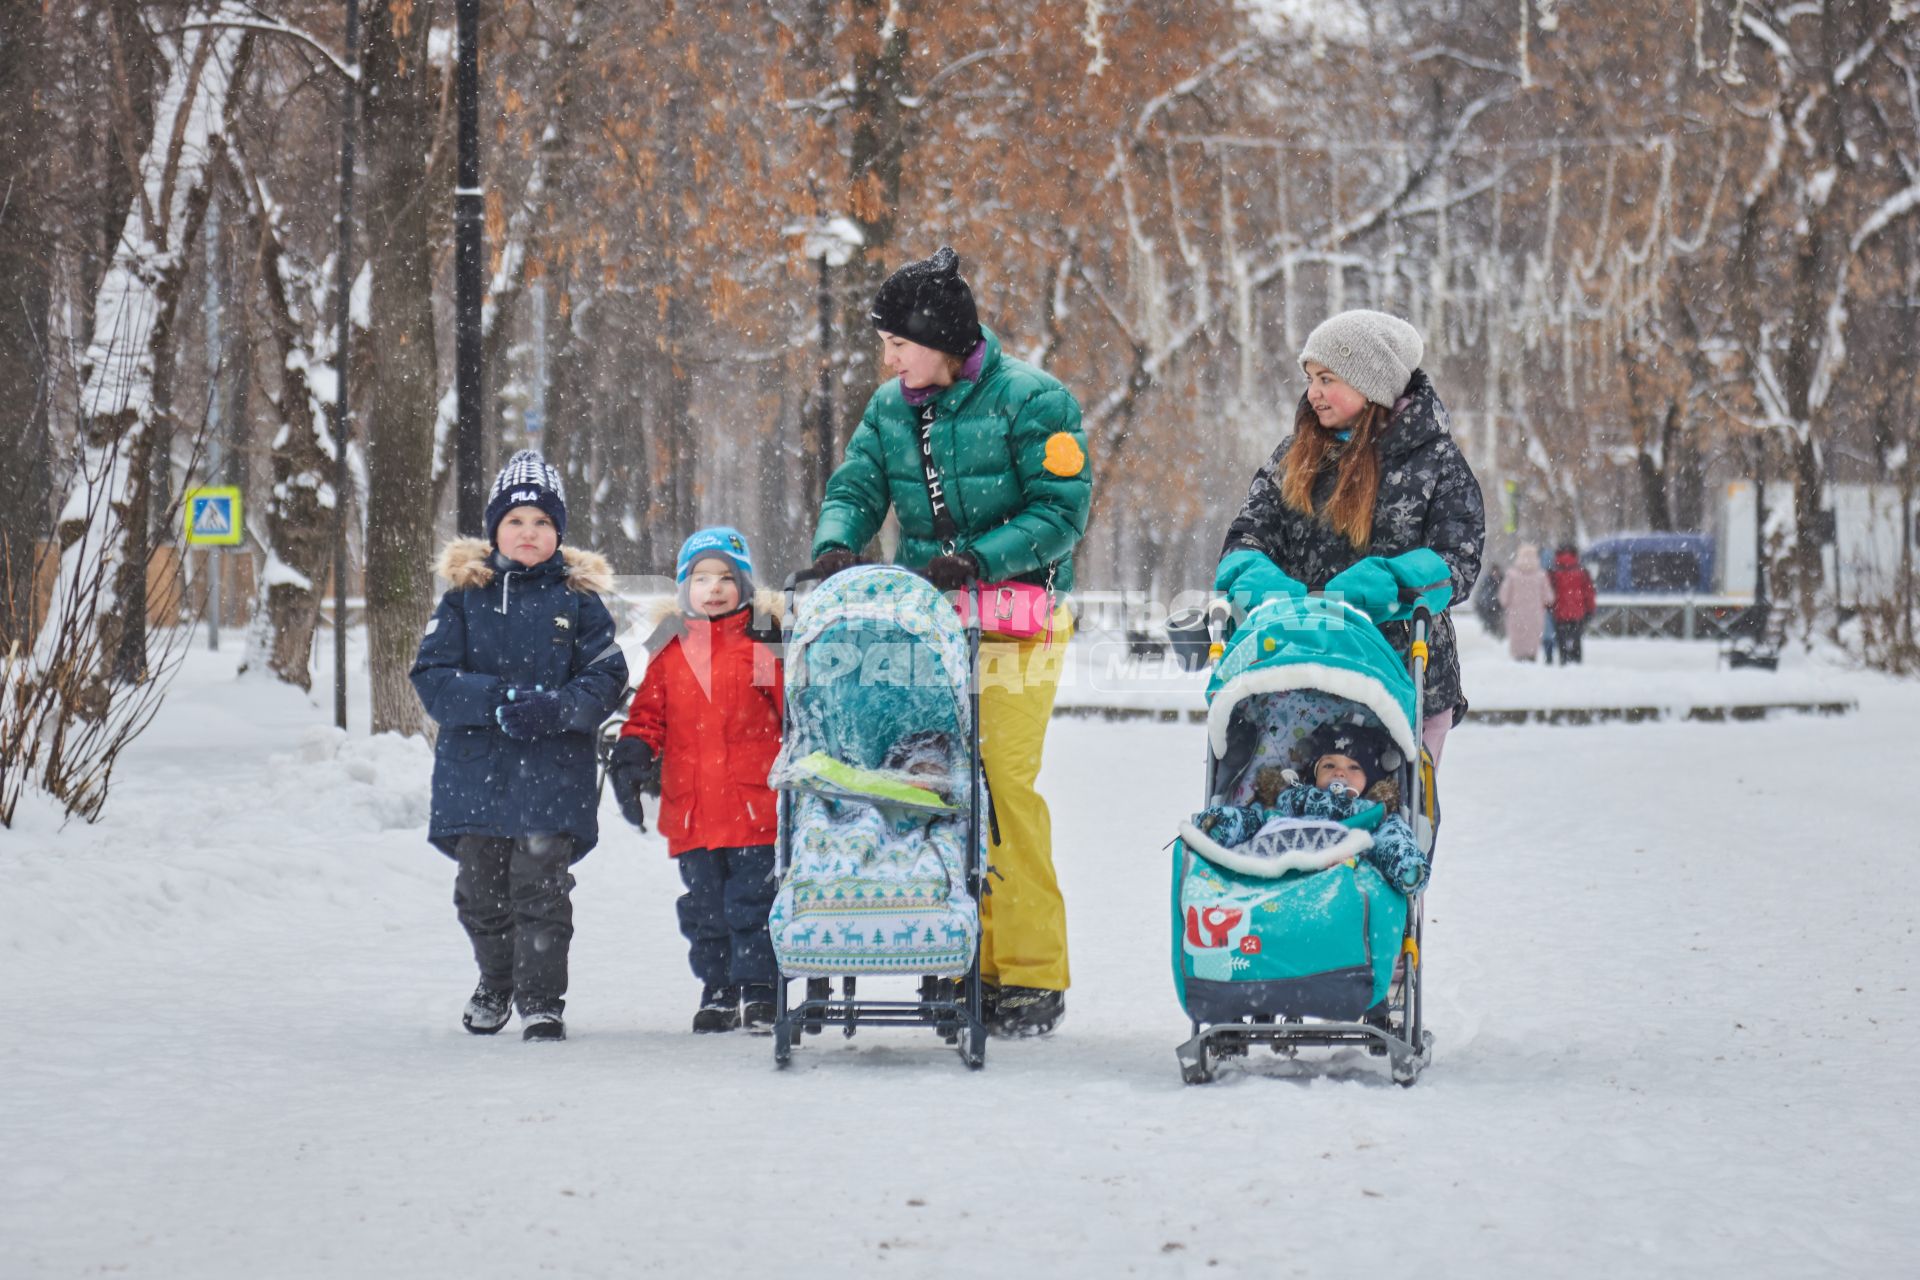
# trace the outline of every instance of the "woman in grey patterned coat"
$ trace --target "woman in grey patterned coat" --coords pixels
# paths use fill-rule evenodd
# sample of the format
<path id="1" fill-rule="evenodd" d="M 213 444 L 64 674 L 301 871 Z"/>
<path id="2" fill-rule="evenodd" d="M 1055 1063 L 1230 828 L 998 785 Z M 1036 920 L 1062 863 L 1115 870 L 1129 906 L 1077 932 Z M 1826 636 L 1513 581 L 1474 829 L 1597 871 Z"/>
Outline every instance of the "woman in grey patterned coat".
<path id="1" fill-rule="evenodd" d="M 1247 498 L 1226 533 L 1214 589 L 1243 608 L 1280 594 L 1339 593 L 1379 617 L 1396 602 L 1408 562 L 1395 560 L 1425 547 L 1438 554 L 1450 571 L 1453 600 L 1466 601 L 1479 571 L 1486 533 L 1480 486 L 1449 431 L 1449 414 L 1419 364 L 1425 347 L 1417 331 L 1404 320 L 1374 310 L 1340 312 L 1312 331 L 1300 358 L 1309 383 L 1296 411 L 1293 431 L 1254 476 Z M 1437 762 L 1446 732 L 1467 711 L 1451 619 L 1442 611 L 1432 626 L 1423 739 Z M 1384 635 L 1404 654 L 1411 640 L 1406 623 L 1383 626 Z"/>

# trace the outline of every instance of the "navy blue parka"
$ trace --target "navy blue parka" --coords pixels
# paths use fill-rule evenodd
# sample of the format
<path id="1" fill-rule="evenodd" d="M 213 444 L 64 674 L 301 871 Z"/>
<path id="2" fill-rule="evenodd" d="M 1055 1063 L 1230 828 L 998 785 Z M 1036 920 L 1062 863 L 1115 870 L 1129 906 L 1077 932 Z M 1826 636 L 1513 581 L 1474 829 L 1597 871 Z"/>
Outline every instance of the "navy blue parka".
<path id="1" fill-rule="evenodd" d="M 611 588 L 610 567 L 598 554 L 564 546 L 544 563 L 528 568 L 499 556 L 482 539 L 462 538 L 447 545 L 435 569 L 451 583 L 427 627 L 410 678 L 427 713 L 441 726 L 435 754 L 429 839 L 450 857 L 460 835 L 512 836 L 559 832 L 573 836 L 575 861 L 598 843 L 595 730 L 624 701 L 629 669 L 615 641 L 616 624 L 599 594 Z M 550 737 L 518 742 L 502 732 L 494 716 L 511 687 L 530 693 L 538 687 L 559 692 L 567 708 L 564 732 Z"/>

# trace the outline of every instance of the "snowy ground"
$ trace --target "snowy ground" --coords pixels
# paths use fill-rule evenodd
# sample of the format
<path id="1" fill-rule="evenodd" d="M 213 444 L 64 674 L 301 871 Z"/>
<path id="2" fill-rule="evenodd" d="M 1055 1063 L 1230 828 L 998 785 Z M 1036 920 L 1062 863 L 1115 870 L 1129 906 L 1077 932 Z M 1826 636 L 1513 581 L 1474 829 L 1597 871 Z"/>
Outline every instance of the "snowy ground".
<path id="1" fill-rule="evenodd" d="M 1920 1004 L 1908 987 L 1914 927 L 1904 891 L 1919 845 L 1910 803 L 1920 688 L 1827 669 L 1817 676 L 1860 699 L 1857 715 L 1722 725 L 1462 728 L 1449 741 L 1442 786 L 1447 818 L 1426 932 L 1435 1064 L 1413 1090 L 1390 1087 L 1374 1060 L 1352 1055 L 1291 1071 L 1271 1057 L 1203 1089 L 1181 1085 L 1172 1048 L 1187 1032 L 1168 978 L 1165 839 L 1194 800 L 1203 731 L 1187 725 L 1056 722 L 1046 771 L 1073 934 L 1075 978 L 1067 1026 L 1050 1041 L 993 1044 L 978 1074 L 927 1033 L 873 1031 L 809 1040 L 789 1072 L 775 1072 L 769 1040 L 687 1034 L 695 991 L 672 920 L 677 879 L 659 844 L 603 814 L 607 841 L 580 867 L 568 1044 L 467 1037 L 456 1020 L 472 969 L 450 907 L 451 867 L 423 843 L 428 756 L 419 744 L 335 735 L 329 700 L 230 680 L 231 657 L 195 653 L 156 725 L 128 756 L 104 821 L 66 827 L 32 801 L 0 840 L 0 965 L 10 997 L 0 1063 L 0 1276 L 687 1275 L 722 1263 L 760 1274 L 1343 1275 L 1403 1262 L 1435 1276 L 1904 1274 L 1920 1238 L 1905 1072 L 1920 1058 Z M 1589 681 L 1648 654 L 1591 643 Z M 1491 697 L 1502 657 L 1471 662 L 1471 687 Z"/>

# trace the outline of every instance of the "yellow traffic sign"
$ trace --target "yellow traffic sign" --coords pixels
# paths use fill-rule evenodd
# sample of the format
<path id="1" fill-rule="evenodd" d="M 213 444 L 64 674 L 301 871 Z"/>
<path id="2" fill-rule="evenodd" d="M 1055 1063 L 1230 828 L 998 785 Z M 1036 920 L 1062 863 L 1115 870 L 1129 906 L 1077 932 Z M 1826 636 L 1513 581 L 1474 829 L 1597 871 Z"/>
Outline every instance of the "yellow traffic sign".
<path id="1" fill-rule="evenodd" d="M 185 527 L 186 541 L 189 545 L 234 546 L 243 542 L 242 501 L 240 488 L 231 486 L 189 488 L 185 493 Z"/>

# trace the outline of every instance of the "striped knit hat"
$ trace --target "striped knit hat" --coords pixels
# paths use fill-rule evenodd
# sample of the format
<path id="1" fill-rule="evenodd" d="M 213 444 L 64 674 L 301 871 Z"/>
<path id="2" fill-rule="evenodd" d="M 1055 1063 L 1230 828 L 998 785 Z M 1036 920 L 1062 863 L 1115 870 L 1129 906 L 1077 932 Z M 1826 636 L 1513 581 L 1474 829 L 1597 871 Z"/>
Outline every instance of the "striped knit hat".
<path id="1" fill-rule="evenodd" d="M 564 542 L 567 512 L 560 472 L 545 462 L 539 451 L 528 449 L 515 453 L 496 477 L 483 518 L 487 540 L 497 548 L 496 533 L 500 521 L 515 507 L 532 506 L 539 508 L 553 521 L 558 539 Z"/>

